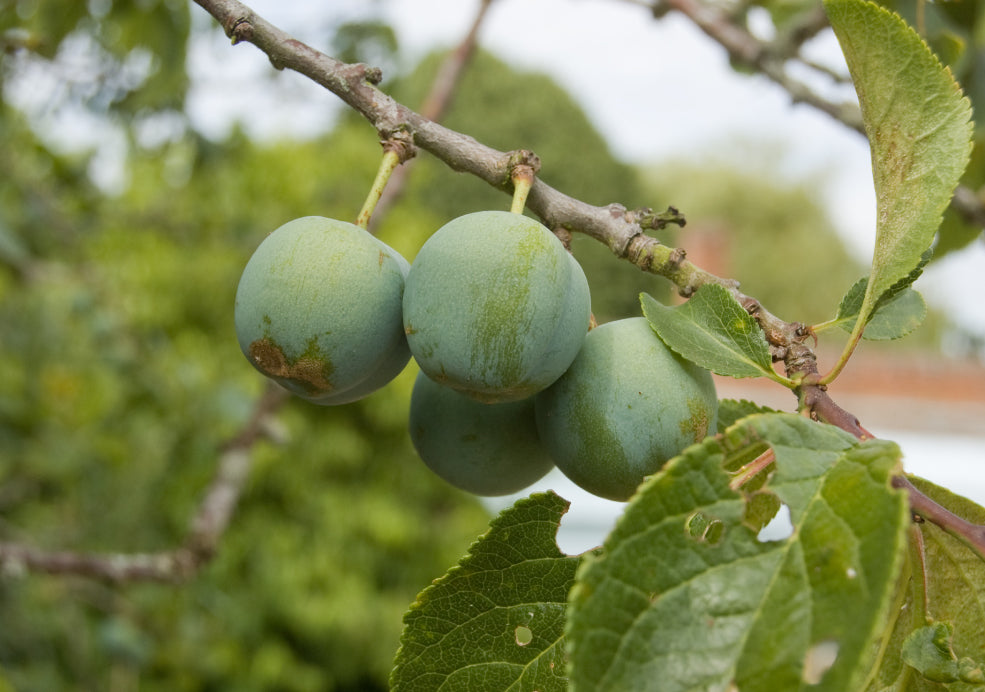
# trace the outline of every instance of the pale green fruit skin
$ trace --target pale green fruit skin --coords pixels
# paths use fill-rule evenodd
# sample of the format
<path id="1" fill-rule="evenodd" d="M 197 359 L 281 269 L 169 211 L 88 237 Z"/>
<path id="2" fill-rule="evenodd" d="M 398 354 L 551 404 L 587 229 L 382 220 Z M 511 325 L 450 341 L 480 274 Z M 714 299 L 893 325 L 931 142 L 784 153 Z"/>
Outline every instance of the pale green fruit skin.
<path id="1" fill-rule="evenodd" d="M 410 354 L 403 331 L 401 313 L 403 288 L 410 264 L 394 250 L 354 224 L 311 215 L 290 221 L 267 236 L 247 263 L 238 286 L 235 305 L 235 324 L 239 345 L 249 361 L 261 372 L 297 395 L 320 405 L 344 404 L 366 396 L 392 380 L 407 364 Z"/>
<path id="2" fill-rule="evenodd" d="M 574 483 L 597 496 L 618 501 L 628 500 L 645 477 L 658 471 L 665 462 L 716 429 L 718 402 L 711 373 L 675 355 L 652 330 L 645 318 L 639 317 L 609 322 L 589 332 L 581 352 L 567 371 L 556 383 L 536 397 L 536 416 L 540 438 L 558 467 Z"/>
<path id="3" fill-rule="evenodd" d="M 534 403 L 532 399 L 498 404 L 481 403 L 433 381 L 422 372 L 417 375 L 412 395 L 408 428 L 413 444 L 424 463 L 435 473 L 453 486 L 479 496 L 499 496 L 521 491 L 547 474 L 555 465 L 539 441 L 535 421 Z"/>
<path id="4" fill-rule="evenodd" d="M 463 215 L 440 228 L 421 248 L 408 276 L 403 301 L 404 325 L 411 351 L 423 371 L 433 379 L 482 402 L 493 403 L 522 400 L 549 386 L 566 370 L 580 348 L 588 328 L 590 313 L 590 295 L 585 273 L 552 232 L 533 219 L 509 212 L 489 211 Z"/>

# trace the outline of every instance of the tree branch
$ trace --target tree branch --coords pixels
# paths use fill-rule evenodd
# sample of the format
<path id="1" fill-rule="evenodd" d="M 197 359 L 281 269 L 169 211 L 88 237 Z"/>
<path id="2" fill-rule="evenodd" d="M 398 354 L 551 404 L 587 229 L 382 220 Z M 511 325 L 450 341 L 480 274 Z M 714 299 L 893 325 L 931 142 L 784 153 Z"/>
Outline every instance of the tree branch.
<path id="1" fill-rule="evenodd" d="M 48 550 L 17 543 L 0 543 L 0 573 L 16 575 L 26 572 L 39 572 L 53 574 L 71 574 L 95 578 L 115 583 L 146 581 L 177 583 L 189 579 L 212 558 L 235 510 L 250 468 L 249 449 L 266 434 L 271 417 L 287 398 L 287 392 L 271 382 L 262 396 L 257 400 L 250 418 L 238 434 L 223 446 L 215 476 L 205 493 L 183 543 L 175 549 L 150 553 L 96 553 Z"/>
<path id="2" fill-rule="evenodd" d="M 790 60 L 796 60 L 835 81 L 844 81 L 841 77 L 802 58 L 800 52 L 804 42 L 828 25 L 823 9 L 807 14 L 802 22 L 771 42 L 761 41 L 722 9 L 701 0 L 659 0 L 649 5 L 655 17 L 660 17 L 669 9 L 678 11 L 689 19 L 708 36 L 724 48 L 733 62 L 763 74 L 787 91 L 794 103 L 806 103 L 865 136 L 865 131 L 859 107 L 855 103 L 830 101 L 817 94 L 801 81 L 793 78 L 788 74 L 786 66 Z M 950 204 L 966 223 L 985 228 L 985 199 L 966 185 L 959 185 Z"/>
<path id="3" fill-rule="evenodd" d="M 928 520 L 963 542 L 985 559 L 985 526 L 972 523 L 946 509 L 922 493 L 904 476 L 894 476 L 892 480 L 893 486 L 904 490 L 909 494 L 911 509 L 916 518 Z"/>
<path id="4" fill-rule="evenodd" d="M 493 0 L 482 0 L 469 30 L 458 46 L 447 55 L 440 67 L 430 90 L 421 105 L 419 111 L 422 116 L 435 122 L 440 122 L 447 111 L 466 67 L 475 53 L 479 31 Z M 409 174 L 413 166 L 412 161 L 408 161 L 394 171 L 377 205 L 375 215 L 370 219 L 369 230 L 374 231 L 380 220 L 399 199 L 404 191 Z"/>
<path id="5" fill-rule="evenodd" d="M 816 16 L 804 26 L 804 30 L 781 35 L 776 43 L 761 41 L 722 10 L 700 0 L 662 0 L 662 4 L 685 15 L 700 29 L 728 52 L 730 59 L 739 64 L 763 74 L 786 90 L 793 101 L 806 103 L 828 114 L 853 129 L 864 134 L 861 114 L 857 105 L 849 102 L 835 103 L 827 100 L 817 94 L 803 82 L 792 77 L 787 73 L 786 64 L 791 59 L 798 59 L 801 44 L 820 30 Z"/>

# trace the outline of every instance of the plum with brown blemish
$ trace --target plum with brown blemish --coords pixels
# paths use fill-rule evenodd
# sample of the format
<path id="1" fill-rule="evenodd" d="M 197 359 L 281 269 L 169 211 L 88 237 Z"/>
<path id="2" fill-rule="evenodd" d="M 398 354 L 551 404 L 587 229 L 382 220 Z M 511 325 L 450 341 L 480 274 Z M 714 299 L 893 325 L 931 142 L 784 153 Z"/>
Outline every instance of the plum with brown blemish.
<path id="1" fill-rule="evenodd" d="M 238 286 L 235 307 L 235 326 L 240 347 L 252 366 L 298 396 L 320 405 L 337 405 L 357 400 L 382 387 L 402 371 L 410 357 L 401 319 L 402 296 L 409 265 L 399 253 L 354 224 L 311 215 L 290 221 L 266 236 L 246 265 Z"/>

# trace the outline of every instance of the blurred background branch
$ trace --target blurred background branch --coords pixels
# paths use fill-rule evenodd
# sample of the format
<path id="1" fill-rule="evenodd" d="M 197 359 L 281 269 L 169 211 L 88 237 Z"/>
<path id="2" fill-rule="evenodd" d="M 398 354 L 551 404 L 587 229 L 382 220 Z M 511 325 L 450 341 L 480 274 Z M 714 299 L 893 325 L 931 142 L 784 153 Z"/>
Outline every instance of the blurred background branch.
<path id="1" fill-rule="evenodd" d="M 805 45 L 829 25 L 823 8 L 814 3 L 805 3 L 786 17 L 777 12 L 774 18 L 777 28 L 771 39 L 758 38 L 749 28 L 749 10 L 753 3 L 730 6 L 709 0 L 657 0 L 647 4 L 656 19 L 662 17 L 669 11 L 676 11 L 689 19 L 707 36 L 724 48 L 736 69 L 762 74 L 781 86 L 789 95 L 793 103 L 804 103 L 829 115 L 849 128 L 865 135 L 860 110 L 855 102 L 826 98 L 793 75 L 796 66 L 804 67 L 836 83 L 851 81 L 847 74 L 840 74 L 803 56 Z M 965 223 L 980 229 L 985 227 L 985 185 L 976 189 L 962 184 L 955 193 L 951 206 Z M 922 7 L 922 0 L 916 3 Z"/>

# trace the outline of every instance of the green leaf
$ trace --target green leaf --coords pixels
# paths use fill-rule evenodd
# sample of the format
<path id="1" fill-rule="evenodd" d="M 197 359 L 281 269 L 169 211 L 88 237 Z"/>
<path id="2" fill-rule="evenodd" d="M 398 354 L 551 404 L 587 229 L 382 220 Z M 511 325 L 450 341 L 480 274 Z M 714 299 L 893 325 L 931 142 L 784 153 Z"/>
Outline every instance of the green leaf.
<path id="1" fill-rule="evenodd" d="M 656 333 L 676 353 L 704 368 L 718 374 L 739 378 L 767 376 L 773 379 L 782 379 L 772 370 L 772 360 L 764 334 L 753 319 L 726 288 L 715 284 L 703 285 L 686 303 L 673 307 L 665 306 L 643 292 L 640 296 L 643 313 Z"/>
<path id="2" fill-rule="evenodd" d="M 405 626 L 390 683 L 394 691 L 472 690 L 559 691 L 567 689 L 563 636 L 566 600 L 580 558 L 562 554 L 554 538 L 568 502 L 550 492 L 523 499 L 499 515 L 459 564 L 423 591 L 404 617 Z"/>
<path id="3" fill-rule="evenodd" d="M 910 288 L 920 275 L 933 256 L 933 250 L 926 250 L 922 256 L 916 267 L 882 294 L 869 314 L 863 338 L 871 340 L 889 340 L 901 338 L 918 327 L 926 316 L 926 305 L 921 295 Z M 868 277 L 863 277 L 852 286 L 843 298 L 834 324 L 840 326 L 847 331 L 852 332 L 862 308 L 868 285 Z"/>
<path id="4" fill-rule="evenodd" d="M 748 400 L 722 399 L 719 402 L 717 425 L 717 432 L 722 433 L 740 419 L 753 414 L 779 412 L 775 409 L 769 408 Z"/>
<path id="5" fill-rule="evenodd" d="M 980 685 L 985 685 L 985 676 L 981 664 L 976 664 L 970 657 L 959 661 L 952 648 L 953 627 L 949 624 L 941 621 L 913 630 L 904 642 L 902 649 L 902 658 L 909 665 L 914 668 L 927 680 L 944 683 L 961 682 Z"/>
<path id="6" fill-rule="evenodd" d="M 855 85 L 870 146 L 877 203 L 876 240 L 871 272 L 856 331 L 864 326 L 884 292 L 912 271 L 932 242 L 946 208 L 970 157 L 972 128 L 970 105 L 947 68 L 943 67 L 925 43 L 899 16 L 866 0 L 824 0 L 825 7 L 844 54 Z"/>
<path id="7" fill-rule="evenodd" d="M 806 690 L 858 690 L 872 663 L 873 647 L 883 632 L 903 561 L 909 514 L 905 495 L 890 488 L 890 474 L 899 468 L 899 449 L 891 443 L 876 440 L 860 443 L 843 431 L 789 413 L 749 416 L 720 436 L 688 449 L 643 485 L 597 556 L 586 556 L 571 595 L 568 629 L 572 690 L 692 691 L 738 689 L 744 692 Z M 766 486 L 748 496 L 732 488 L 723 462 L 765 442 L 775 453 L 776 468 Z M 755 502 L 766 490 L 775 494 L 789 511 L 794 531 L 783 540 L 759 541 L 757 530 L 772 502 Z"/>
<path id="8" fill-rule="evenodd" d="M 921 294 L 911 288 L 906 288 L 886 301 L 882 302 L 876 310 L 870 314 L 868 323 L 862 337 L 869 340 L 890 340 L 902 338 L 917 328 L 923 321 L 927 312 L 927 306 Z M 853 330 L 862 305 L 868 281 L 867 277 L 863 277 L 852 286 L 843 298 L 839 308 L 837 319 L 838 326 L 848 332 Z"/>
<path id="9" fill-rule="evenodd" d="M 925 647 L 927 631 L 922 634 L 913 634 L 926 626 L 923 605 L 924 596 L 918 582 L 913 582 L 926 570 L 926 612 L 939 623 L 946 622 L 949 628 L 947 645 L 957 660 L 957 673 L 962 682 L 951 683 L 954 690 L 983 689 L 981 681 L 970 688 L 966 686 L 975 678 L 974 670 L 981 664 L 983 647 L 982 624 L 985 620 L 985 561 L 958 539 L 929 522 L 917 524 L 922 538 L 924 570 L 913 564 L 900 590 L 899 608 L 885 641 L 878 666 L 865 690 L 875 692 L 890 689 L 911 692 L 938 692 L 946 688 L 932 680 L 941 670 L 931 671 L 930 651 L 916 652 L 915 647 Z M 920 478 L 910 477 L 911 482 L 928 497 L 965 520 L 985 525 L 985 509 L 971 501 Z M 926 672 L 918 677 L 910 666 Z M 936 662 L 943 666 L 943 659 Z"/>

